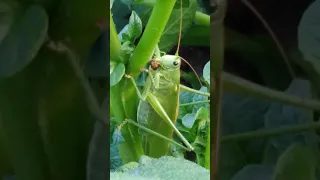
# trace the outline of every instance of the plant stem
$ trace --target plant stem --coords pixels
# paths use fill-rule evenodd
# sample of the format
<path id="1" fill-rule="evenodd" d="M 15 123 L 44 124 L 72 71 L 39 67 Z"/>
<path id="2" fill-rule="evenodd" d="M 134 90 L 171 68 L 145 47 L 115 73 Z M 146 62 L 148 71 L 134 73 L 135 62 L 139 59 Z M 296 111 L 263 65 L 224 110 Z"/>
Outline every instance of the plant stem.
<path id="1" fill-rule="evenodd" d="M 195 24 L 204 26 L 209 27 L 210 27 L 210 16 L 199 11 L 196 11 L 195 18 L 194 20 Z M 145 5 L 149 7 L 153 7 L 154 6 L 154 2 L 152 1 L 149 1 L 141 3 L 141 4 Z"/>
<path id="2" fill-rule="evenodd" d="M 212 105 L 214 112 L 213 111 L 214 117 L 214 122 L 212 126 L 213 128 L 214 136 L 211 147 L 212 147 L 213 153 L 211 153 L 212 158 L 211 160 L 212 164 L 211 167 L 214 167 L 212 174 L 213 174 L 213 179 L 218 179 L 219 165 L 220 140 L 221 108 L 221 100 L 223 87 L 222 77 L 222 73 L 224 61 L 224 27 L 223 23 L 225 15 L 226 7 L 226 0 L 217 0 L 217 10 L 213 15 L 211 19 L 211 36 L 212 34 L 211 43 L 211 52 L 210 52 L 212 64 L 210 68 L 212 73 L 210 79 L 215 82 L 214 94 L 213 99 L 213 105 Z"/>
<path id="3" fill-rule="evenodd" d="M 210 159 L 210 155 L 211 151 L 210 146 L 210 126 L 208 127 L 207 138 L 206 146 L 205 157 L 205 162 L 204 167 L 209 170 L 210 170 L 210 162 L 211 164 Z"/>
<path id="4" fill-rule="evenodd" d="M 201 12 L 197 11 L 196 10 L 195 18 L 194 20 L 197 25 L 205 26 L 206 27 L 210 27 L 210 16 Z"/>
<path id="5" fill-rule="evenodd" d="M 277 129 L 258 130 L 250 132 L 242 133 L 231 135 L 227 135 L 222 137 L 220 142 L 222 143 L 225 142 L 230 141 L 234 141 L 247 140 L 257 138 L 269 137 L 274 136 L 278 136 L 291 133 L 299 133 L 305 131 L 315 130 L 320 129 L 320 123 L 318 122 L 312 122 L 314 123 L 310 123 L 301 125 L 296 125 L 284 127 L 276 128 Z"/>
<path id="6" fill-rule="evenodd" d="M 275 90 L 253 83 L 249 81 L 224 72 L 223 75 L 223 82 L 225 89 L 225 91 L 244 94 L 253 97 L 262 98 L 268 100 L 276 101 L 278 102 L 296 106 L 309 109 L 315 110 L 319 112 L 320 112 L 320 102 L 316 100 L 310 100 L 287 94 L 286 93 Z"/>
<path id="7" fill-rule="evenodd" d="M 111 41 L 110 50 L 110 59 L 117 62 L 121 61 L 120 58 L 116 57 L 119 55 L 120 49 L 121 44 L 119 39 L 118 38 L 118 37 L 116 29 L 112 16 L 111 9 L 110 11 L 110 43 Z"/>
<path id="8" fill-rule="evenodd" d="M 136 127 L 132 126 L 127 126 L 121 129 L 122 135 L 126 141 L 119 145 L 120 154 L 122 159 L 123 163 L 126 163 L 132 161 L 138 161 L 140 157 L 143 153 L 142 144 L 139 138 L 138 132 Z M 123 105 L 122 98 L 123 98 L 121 93 L 123 88 L 124 88 L 125 80 L 122 80 L 116 85 L 110 88 L 110 107 L 112 107 L 113 114 L 115 115 L 116 121 L 119 125 L 124 121 L 126 117 L 125 110 Z M 117 62 L 121 62 L 119 56 L 120 48 L 121 44 L 118 38 L 115 26 L 113 20 L 112 15 L 110 17 L 110 59 Z M 110 16 L 111 12 L 110 10 Z"/>
<path id="9" fill-rule="evenodd" d="M 175 4 L 176 0 L 157 0 L 155 4 L 151 15 L 147 25 L 138 45 L 135 50 L 133 54 L 129 63 L 129 73 L 136 79 L 140 73 L 140 68 L 145 66 L 149 59 L 152 55 L 155 48 L 159 41 L 171 14 L 172 11 Z"/>
<path id="10" fill-rule="evenodd" d="M 178 105 L 180 106 L 180 107 L 194 105 L 206 103 L 209 103 L 210 101 L 211 100 L 206 100 L 204 101 L 199 101 L 188 103 Z"/>

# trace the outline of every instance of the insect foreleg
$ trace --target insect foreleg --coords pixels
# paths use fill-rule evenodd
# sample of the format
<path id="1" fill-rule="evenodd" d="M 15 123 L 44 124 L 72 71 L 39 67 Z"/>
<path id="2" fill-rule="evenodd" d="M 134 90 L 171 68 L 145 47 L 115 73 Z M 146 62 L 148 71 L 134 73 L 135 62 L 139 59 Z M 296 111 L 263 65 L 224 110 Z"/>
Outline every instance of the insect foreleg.
<path id="1" fill-rule="evenodd" d="M 147 96 L 148 96 L 149 93 L 152 85 L 156 88 L 160 87 L 159 86 L 159 78 L 160 78 L 158 74 L 155 75 L 155 79 L 152 74 L 152 73 L 149 72 L 151 71 L 145 70 L 149 74 L 149 78 L 148 78 L 142 94 L 141 93 L 135 81 L 132 77 L 133 76 L 127 75 L 124 76 L 127 78 L 129 78 L 136 90 L 138 96 L 140 100 L 145 101 Z"/>
<path id="2" fill-rule="evenodd" d="M 118 126 L 118 130 L 121 131 L 121 129 L 124 125 L 128 123 L 132 124 L 149 133 L 159 137 L 172 143 L 188 151 L 189 149 L 173 140 L 154 131 L 142 125 L 141 125 L 134 121 L 130 119 L 126 119 Z"/>
<path id="3" fill-rule="evenodd" d="M 144 91 L 141 95 L 141 93 L 135 81 L 132 77 L 133 76 L 127 75 L 124 76 L 127 78 L 129 78 L 136 90 L 138 96 L 140 100 L 145 101 L 148 94 L 148 91 L 150 91 L 150 83 L 147 82 L 145 88 L 144 87 Z"/>
<path id="4" fill-rule="evenodd" d="M 210 93 L 202 92 L 188 87 L 180 84 L 179 86 L 181 91 L 189 92 L 201 95 L 210 97 Z"/>

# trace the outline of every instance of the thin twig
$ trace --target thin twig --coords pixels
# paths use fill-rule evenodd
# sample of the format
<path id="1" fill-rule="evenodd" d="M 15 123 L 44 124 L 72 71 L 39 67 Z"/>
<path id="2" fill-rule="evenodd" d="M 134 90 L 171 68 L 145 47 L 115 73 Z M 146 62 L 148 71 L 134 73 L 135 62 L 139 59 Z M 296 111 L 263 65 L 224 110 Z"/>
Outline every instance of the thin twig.
<path id="1" fill-rule="evenodd" d="M 228 135 L 222 137 L 220 142 L 223 143 L 223 142 L 232 141 L 241 141 L 254 139 L 259 138 L 264 138 L 268 137 L 279 136 L 283 135 L 288 134 L 300 133 L 306 131 L 316 130 L 320 129 L 320 123 L 318 122 L 312 122 L 312 123 L 288 126 L 285 126 L 274 129 L 257 130 L 255 131 L 248 132 L 236 134 Z"/>

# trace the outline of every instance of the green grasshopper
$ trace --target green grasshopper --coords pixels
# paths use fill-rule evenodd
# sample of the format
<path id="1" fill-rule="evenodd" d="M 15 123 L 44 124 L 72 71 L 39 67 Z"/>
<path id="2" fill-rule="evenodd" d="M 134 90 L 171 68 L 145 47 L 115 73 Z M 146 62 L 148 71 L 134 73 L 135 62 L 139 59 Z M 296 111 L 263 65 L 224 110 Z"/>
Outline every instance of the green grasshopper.
<path id="1" fill-rule="evenodd" d="M 159 157 L 168 154 L 170 142 L 175 144 L 189 151 L 195 150 L 192 146 L 179 131 L 175 126 L 175 123 L 178 116 L 179 108 L 179 94 L 180 90 L 210 97 L 210 93 L 201 92 L 180 84 L 180 68 L 182 60 L 186 62 L 189 65 L 187 61 L 178 55 L 181 35 L 182 16 L 180 22 L 180 31 L 177 51 L 175 55 L 168 55 L 160 51 L 158 46 L 155 48 L 153 58 L 149 61 L 147 69 L 141 67 L 141 71 L 145 71 L 148 74 L 142 94 L 140 91 L 134 79 L 129 75 L 125 75 L 125 77 L 130 79 L 133 84 L 140 99 L 137 114 L 137 119 L 138 123 L 130 119 L 126 119 L 123 124 L 119 126 L 119 129 L 126 123 L 128 122 L 137 126 L 146 132 L 142 132 L 142 137 L 145 154 L 151 157 Z M 185 147 L 172 140 L 173 131 L 175 132 L 185 145 Z M 155 143 L 158 146 L 154 146 Z"/>

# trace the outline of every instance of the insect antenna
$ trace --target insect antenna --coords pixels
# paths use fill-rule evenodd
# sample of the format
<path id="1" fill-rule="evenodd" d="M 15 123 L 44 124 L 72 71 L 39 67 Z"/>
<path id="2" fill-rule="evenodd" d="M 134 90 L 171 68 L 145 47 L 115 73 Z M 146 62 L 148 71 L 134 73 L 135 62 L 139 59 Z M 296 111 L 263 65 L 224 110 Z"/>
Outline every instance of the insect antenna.
<path id="1" fill-rule="evenodd" d="M 200 84 L 201 87 L 202 85 L 201 81 L 197 73 L 188 61 L 183 58 L 179 56 L 192 70 L 196 76 Z"/>
<path id="2" fill-rule="evenodd" d="M 189 62 L 180 56 L 178 55 L 179 51 L 181 38 L 182 34 L 182 18 L 183 14 L 182 9 L 183 5 L 182 7 L 182 0 L 180 0 L 180 27 L 178 41 L 177 49 L 175 54 L 187 64 L 192 70 L 195 74 L 200 84 L 201 87 L 202 85 L 201 81 L 197 73 L 194 69 Z"/>
<path id="3" fill-rule="evenodd" d="M 182 0 L 180 0 L 180 28 L 179 32 L 178 43 L 176 53 L 177 56 L 179 52 L 181 38 L 182 34 L 182 15 L 183 17 L 182 8 Z"/>

